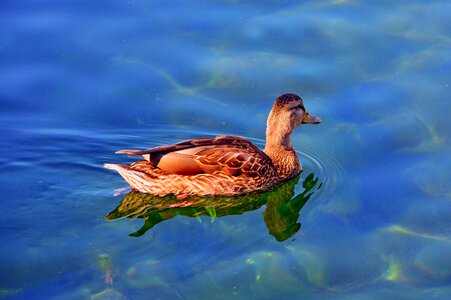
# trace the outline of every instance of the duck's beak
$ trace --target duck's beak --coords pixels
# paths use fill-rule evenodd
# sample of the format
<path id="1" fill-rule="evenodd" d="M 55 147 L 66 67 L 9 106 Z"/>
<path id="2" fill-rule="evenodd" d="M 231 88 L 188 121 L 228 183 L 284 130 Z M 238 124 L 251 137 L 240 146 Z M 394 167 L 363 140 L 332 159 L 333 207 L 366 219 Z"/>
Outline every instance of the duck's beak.
<path id="1" fill-rule="evenodd" d="M 321 119 L 313 114 L 305 113 L 303 117 L 302 124 L 317 124 L 321 123 Z"/>

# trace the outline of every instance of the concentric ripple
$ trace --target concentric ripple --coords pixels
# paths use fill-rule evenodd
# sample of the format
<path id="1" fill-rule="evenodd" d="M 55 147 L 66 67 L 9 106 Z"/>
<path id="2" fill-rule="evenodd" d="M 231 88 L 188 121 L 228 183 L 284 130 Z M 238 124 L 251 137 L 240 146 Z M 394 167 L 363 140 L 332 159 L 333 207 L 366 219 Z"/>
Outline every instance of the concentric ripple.
<path id="1" fill-rule="evenodd" d="M 315 193 L 315 197 L 320 197 L 333 195 L 343 186 L 346 175 L 344 170 L 340 163 L 329 153 L 318 147 L 308 144 L 303 144 L 302 146 L 298 147 L 297 152 L 305 173 L 309 173 L 313 172 L 319 179 L 322 184 L 321 188 Z"/>
<path id="2" fill-rule="evenodd" d="M 27 136 L 28 144 L 40 145 L 40 151 L 33 151 L 25 148 L 15 153 L 16 157 L 10 160 L 26 162 L 26 157 L 35 157 L 33 164 L 40 165 L 41 170 L 51 171 L 55 169 L 59 171 L 66 167 L 72 166 L 72 172 L 75 163 L 80 172 L 83 168 L 87 172 L 98 171 L 103 172 L 103 163 L 108 162 L 129 163 L 135 159 L 126 156 L 114 155 L 115 151 L 121 149 L 144 149 L 161 145 L 170 144 L 193 138 L 216 136 L 226 134 L 222 132 L 208 132 L 181 126 L 165 125 L 158 124 L 158 126 L 148 126 L 141 128 L 79 130 L 75 131 L 67 130 L 41 129 L 37 132 L 28 130 L 21 134 Z M 315 193 L 314 197 L 333 194 L 342 186 L 345 173 L 338 161 L 328 152 L 308 143 L 303 142 L 302 145 L 295 145 L 300 160 L 303 167 L 304 177 L 312 173 L 319 178 L 319 190 Z M 262 150 L 265 144 L 265 139 L 254 138 L 243 136 L 250 140 Z M 237 135 L 241 133 L 231 133 Z"/>
<path id="3" fill-rule="evenodd" d="M 329 153 L 320 148 L 308 143 L 304 143 L 301 145 L 294 145 L 300 161 L 303 168 L 303 172 L 305 176 L 312 173 L 319 178 L 318 191 L 312 196 L 315 198 L 333 195 L 343 186 L 345 175 L 345 171 L 338 161 Z M 252 142 L 260 148 L 264 148 L 265 140 L 261 139 L 249 138 Z"/>
<path id="4" fill-rule="evenodd" d="M 127 134 L 118 132 L 114 133 L 102 133 L 103 137 L 108 139 L 108 144 L 112 145 L 113 139 L 117 145 L 113 149 L 128 148 L 133 148 L 142 149 L 167 144 L 175 143 L 183 140 L 201 137 L 209 137 L 226 134 L 222 132 L 210 132 L 180 127 L 168 126 L 163 129 L 160 124 L 157 131 L 150 129 L 141 129 L 128 131 Z M 304 143 L 301 145 L 294 145 L 297 150 L 298 155 L 302 165 L 305 176 L 312 173 L 319 178 L 320 185 L 318 191 L 314 193 L 314 198 L 333 195 L 343 184 L 345 173 L 339 162 L 329 153 L 325 150 L 308 143 Z M 254 138 L 243 136 L 253 142 L 258 148 L 263 149 L 265 144 L 265 139 Z M 122 140 L 125 136 L 126 141 Z"/>

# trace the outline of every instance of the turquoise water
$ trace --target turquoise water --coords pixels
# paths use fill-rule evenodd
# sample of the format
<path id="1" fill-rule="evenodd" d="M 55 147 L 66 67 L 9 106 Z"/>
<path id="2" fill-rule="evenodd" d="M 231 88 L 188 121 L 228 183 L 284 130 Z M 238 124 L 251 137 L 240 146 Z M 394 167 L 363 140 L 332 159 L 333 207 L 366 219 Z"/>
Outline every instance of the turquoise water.
<path id="1" fill-rule="evenodd" d="M 2 154 L 0 158 L 0 212 L 0 299 L 436 299 L 449 299 L 451 294 L 451 125 L 450 121 L 451 7 L 449 1 L 135 1 L 42 1 L 2 1 L 0 7 L 0 132 Z M 265 121 L 275 97 L 287 91 L 301 95 L 308 110 L 322 118 L 322 125 L 300 127 L 292 138 L 305 170 L 298 179 L 271 193 L 239 199 L 201 199 L 197 207 L 183 208 L 166 207 L 173 199 L 162 201 L 130 194 L 114 195 L 118 189 L 128 187 L 119 175 L 102 167 L 104 162 L 129 163 L 134 159 L 113 154 L 118 149 L 153 147 L 195 137 L 228 134 L 248 137 L 261 148 L 264 144 Z"/>

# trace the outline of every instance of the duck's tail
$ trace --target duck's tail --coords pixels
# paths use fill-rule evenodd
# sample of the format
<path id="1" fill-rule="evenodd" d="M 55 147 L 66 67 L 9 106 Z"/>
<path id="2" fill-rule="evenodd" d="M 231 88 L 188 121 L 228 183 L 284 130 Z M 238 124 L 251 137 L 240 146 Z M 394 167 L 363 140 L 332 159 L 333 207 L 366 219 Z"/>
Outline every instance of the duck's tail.
<path id="1" fill-rule="evenodd" d="M 140 156 L 146 160 L 150 162 L 151 161 L 150 156 L 151 158 L 151 155 L 147 153 L 143 153 L 143 151 L 141 150 L 120 150 L 115 152 L 117 154 L 126 154 L 132 156 Z"/>
<path id="2" fill-rule="evenodd" d="M 126 165 L 114 164 L 105 163 L 104 165 L 104 169 L 105 168 L 118 171 L 124 167 L 122 166 L 124 166 Z"/>
<path id="3" fill-rule="evenodd" d="M 139 191 L 149 193 L 153 193 L 154 191 L 155 183 L 150 179 L 153 179 L 141 171 L 134 170 L 127 165 L 119 164 L 104 164 L 105 168 L 117 171 L 126 181 L 130 186 L 132 188 Z"/>

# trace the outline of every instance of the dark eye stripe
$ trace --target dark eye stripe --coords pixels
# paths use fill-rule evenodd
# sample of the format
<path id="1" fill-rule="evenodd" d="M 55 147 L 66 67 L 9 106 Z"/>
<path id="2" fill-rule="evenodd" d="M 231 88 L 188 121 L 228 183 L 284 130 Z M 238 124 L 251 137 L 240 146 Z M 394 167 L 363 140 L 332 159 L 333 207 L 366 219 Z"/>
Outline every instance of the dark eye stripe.
<path id="1" fill-rule="evenodd" d="M 305 111 L 305 107 L 301 104 L 300 104 L 296 106 L 291 108 L 291 110 L 299 109 L 303 109 L 301 110 Z"/>

